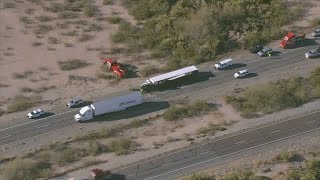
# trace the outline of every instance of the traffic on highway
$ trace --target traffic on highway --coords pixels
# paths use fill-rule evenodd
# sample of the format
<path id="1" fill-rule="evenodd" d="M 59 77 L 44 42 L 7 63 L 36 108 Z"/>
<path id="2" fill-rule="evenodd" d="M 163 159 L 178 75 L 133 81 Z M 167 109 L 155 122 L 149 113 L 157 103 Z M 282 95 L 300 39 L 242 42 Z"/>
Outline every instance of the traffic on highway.
<path id="1" fill-rule="evenodd" d="M 198 92 L 212 91 L 231 83 L 235 83 L 248 78 L 253 78 L 286 67 L 294 66 L 299 64 L 308 63 L 307 59 L 320 57 L 319 39 L 309 39 L 308 41 L 313 43 L 307 43 L 304 35 L 298 36 L 293 33 L 288 33 L 283 39 L 280 44 L 283 50 L 277 50 L 258 45 L 249 49 L 252 54 L 248 54 L 245 59 L 239 59 L 227 58 L 211 66 L 209 72 L 205 71 L 193 65 L 180 69 L 149 78 L 136 90 L 130 88 L 129 91 L 121 92 L 121 95 L 104 97 L 98 101 L 88 104 L 89 100 L 86 100 L 81 97 L 76 97 L 66 102 L 66 107 L 73 109 L 52 115 L 44 109 L 40 108 L 34 109 L 26 115 L 31 120 L 27 122 L 6 127 L 0 130 L 0 147 L 22 141 L 26 139 L 56 131 L 82 122 L 87 121 L 94 123 L 100 122 L 98 118 L 101 116 L 108 120 L 133 118 L 145 114 L 165 109 L 170 106 L 164 106 L 158 109 L 149 105 L 143 104 L 167 101 Z M 128 175 L 129 179 L 170 179 L 180 173 L 178 169 L 192 165 L 195 161 L 204 162 L 205 157 L 210 153 L 210 157 L 220 158 L 230 154 L 266 143 L 274 142 L 275 140 L 291 136 L 297 133 L 302 133 L 312 129 L 319 128 L 319 121 L 314 121 L 318 117 L 319 113 L 309 115 L 304 118 L 298 118 L 290 120 L 291 128 L 287 131 L 281 130 L 274 134 L 270 134 L 271 129 L 283 128 L 283 125 L 278 124 L 257 130 L 260 132 L 253 133 L 256 139 L 249 142 L 247 134 L 242 134 L 238 144 L 234 142 L 235 137 L 230 145 L 230 139 L 218 143 L 214 142 L 205 148 L 210 148 L 207 152 L 193 159 L 184 160 L 180 163 L 174 163 L 166 167 L 160 167 L 161 171 L 150 168 L 136 170 L 137 166 L 132 166 L 118 170 L 117 172 Z M 139 168 L 150 166 L 143 163 Z M 115 112 L 120 112 L 116 115 L 111 113 Z M 110 68 L 113 63 L 109 63 Z"/>
<path id="2" fill-rule="evenodd" d="M 159 101 L 159 100 L 166 101 L 193 93 L 197 91 L 202 92 L 212 88 L 232 83 L 238 79 L 254 77 L 272 71 L 285 67 L 295 65 L 301 63 L 309 63 L 306 61 L 300 61 L 303 59 L 304 53 L 310 49 L 318 48 L 319 39 L 313 39 L 314 43 L 308 46 L 285 50 L 281 53 L 273 51 L 274 54 L 270 57 L 265 57 L 261 58 L 257 55 L 249 55 L 244 59 L 234 60 L 230 58 L 213 65 L 214 68 L 208 73 L 204 74 L 195 67 L 178 70 L 150 78 L 150 79 L 145 82 L 152 82 L 156 87 L 163 88 L 168 88 L 164 91 L 156 91 L 153 87 L 152 92 L 146 92 L 146 94 L 153 94 L 150 96 L 144 96 L 142 101 L 146 102 Z M 79 108 L 88 107 L 90 108 L 92 105 L 85 105 L 85 101 L 81 97 L 77 97 L 66 102 L 66 106 L 72 108 L 77 107 L 75 109 L 50 116 L 42 116 L 47 113 L 45 110 L 39 111 L 36 109 L 29 113 L 28 117 L 37 119 L 28 122 L 1 129 L 0 132 L 4 138 L 0 139 L 0 144 L 3 145 L 8 143 L 12 143 L 41 134 L 45 132 L 50 132 L 72 125 L 77 122 L 74 119 L 77 114 L 81 113 Z M 177 85 L 176 81 L 182 78 L 194 80 L 195 74 L 197 74 L 197 81 L 194 81 L 190 84 L 186 83 L 187 81 L 182 81 L 183 83 L 178 83 L 179 87 L 173 88 L 169 88 L 173 84 Z M 261 52 L 259 50 L 264 48 L 260 45 L 258 49 L 254 52 Z M 39 128 L 35 129 L 34 123 L 39 124 Z M 142 89 L 146 87 L 144 82 L 141 86 Z M 121 94 L 130 94 L 130 92 L 121 92 Z M 100 98 L 102 100 L 110 98 L 110 95 L 106 98 Z M 123 110 L 125 109 L 119 109 L 116 111 Z M 252 48 L 250 51 L 253 52 Z M 284 39 L 289 39 L 285 37 Z"/>

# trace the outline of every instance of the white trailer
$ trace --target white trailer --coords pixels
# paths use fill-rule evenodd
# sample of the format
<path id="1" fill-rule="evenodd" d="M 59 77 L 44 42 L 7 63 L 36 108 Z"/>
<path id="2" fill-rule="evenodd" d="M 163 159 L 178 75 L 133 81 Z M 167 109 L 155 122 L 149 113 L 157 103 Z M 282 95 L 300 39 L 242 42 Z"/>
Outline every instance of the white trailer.
<path id="1" fill-rule="evenodd" d="M 182 83 L 182 85 L 184 81 L 189 81 L 193 79 L 196 79 L 198 74 L 198 70 L 194 65 L 187 67 L 170 72 L 153 77 L 147 80 L 141 85 L 140 89 L 144 91 L 149 91 L 162 88 L 165 88 L 171 85 L 177 85 Z"/>
<path id="2" fill-rule="evenodd" d="M 141 93 L 139 92 L 133 92 L 131 93 L 119 96 L 108 98 L 104 100 L 97 102 L 94 103 L 88 106 L 86 106 L 80 109 L 79 113 L 74 116 L 74 118 L 77 122 L 81 122 L 94 119 L 97 116 L 108 113 L 121 111 L 124 110 L 129 107 L 141 104 L 143 103 L 143 99 Z"/>

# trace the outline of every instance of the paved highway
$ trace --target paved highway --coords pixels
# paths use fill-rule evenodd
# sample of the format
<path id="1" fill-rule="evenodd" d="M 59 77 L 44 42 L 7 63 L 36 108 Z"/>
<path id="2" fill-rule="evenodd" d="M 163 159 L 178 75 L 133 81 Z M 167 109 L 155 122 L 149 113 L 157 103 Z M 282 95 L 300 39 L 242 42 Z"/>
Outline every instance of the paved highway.
<path id="1" fill-rule="evenodd" d="M 127 180 L 136 180 L 140 179 L 149 180 L 164 180 L 173 179 L 207 168 L 211 167 L 216 164 L 221 164 L 231 159 L 244 157 L 268 150 L 269 149 L 273 148 L 273 145 L 286 140 L 303 134 L 312 133 L 317 133 L 318 137 L 320 134 L 320 111 L 302 116 L 262 127 L 222 138 L 218 140 L 213 141 L 166 155 L 120 169 L 112 171 L 115 172 L 113 173 L 126 175 Z"/>
<path id="2" fill-rule="evenodd" d="M 285 50 L 277 56 L 264 58 L 259 58 L 254 55 L 250 55 L 245 59 L 236 59 L 234 60 L 246 64 L 246 66 L 244 67 L 231 70 L 221 71 L 213 71 L 214 76 L 200 82 L 174 90 L 170 90 L 162 92 L 157 92 L 150 94 L 146 94 L 145 100 L 149 103 L 138 107 L 133 108 L 130 110 L 112 115 L 108 115 L 102 118 L 103 123 L 108 123 L 108 121 L 114 120 L 127 119 L 131 117 L 135 117 L 162 109 L 168 107 L 165 101 L 192 93 L 216 90 L 220 86 L 233 83 L 236 81 L 233 77 L 234 72 L 244 68 L 259 75 L 273 71 L 277 71 L 284 67 L 291 66 L 295 66 L 302 63 L 309 63 L 309 61 L 305 59 L 304 54 L 307 50 L 316 48 L 315 44 L 314 46 L 305 47 L 289 50 Z M 54 131 L 73 125 L 78 124 L 73 119 L 74 114 L 78 111 L 77 109 L 61 113 L 48 117 L 37 120 L 32 120 L 28 122 L 1 129 L 0 130 L 0 146 L 6 145 L 12 143 L 46 133 Z M 152 105 L 151 101 L 155 101 Z M 96 121 L 91 123 L 97 123 Z"/>

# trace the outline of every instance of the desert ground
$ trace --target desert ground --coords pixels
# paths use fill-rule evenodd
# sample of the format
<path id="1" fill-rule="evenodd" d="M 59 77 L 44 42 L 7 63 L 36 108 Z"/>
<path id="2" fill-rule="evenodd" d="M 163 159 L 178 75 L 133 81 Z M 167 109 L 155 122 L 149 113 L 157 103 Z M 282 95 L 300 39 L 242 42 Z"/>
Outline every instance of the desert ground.
<path id="1" fill-rule="evenodd" d="M 134 86 L 140 83 L 145 79 L 141 77 L 126 79 L 119 81 L 102 79 L 98 77 L 102 64 L 101 57 L 116 57 L 123 63 L 127 63 L 140 69 L 149 64 L 161 66 L 162 61 L 148 60 L 148 56 L 131 57 L 121 53 L 113 52 L 114 49 L 123 45 L 112 43 L 110 35 L 117 30 L 117 26 L 106 19 L 114 16 L 118 16 L 132 23 L 137 23 L 117 1 L 110 5 L 104 5 L 102 0 L 95 1 L 95 5 L 100 8 L 98 17 L 88 17 L 84 14 L 80 14 L 77 18 L 64 18 L 53 12 L 47 11 L 51 1 L 23 0 L 5 0 L 0 3 L 0 20 L 1 24 L 0 31 L 0 106 L 1 112 L 6 112 L 8 104 L 17 96 L 21 95 L 40 98 L 34 107 L 41 107 L 48 111 L 58 111 L 63 108 L 66 100 L 76 96 L 80 96 L 88 100 L 94 100 L 107 94 L 111 94 L 123 89 L 127 89 L 129 85 Z M 211 123 L 229 126 L 226 131 L 216 133 L 212 138 L 243 129 L 289 117 L 302 114 L 320 109 L 320 101 L 314 101 L 296 109 L 289 109 L 282 112 L 276 113 L 257 119 L 244 119 L 231 107 L 225 104 L 221 97 L 225 92 L 219 91 L 207 93 L 208 102 L 221 105 L 218 109 L 198 118 L 188 118 L 176 124 L 164 121 L 161 117 L 146 126 L 131 129 L 122 134 L 121 137 L 128 137 L 133 139 L 141 145 L 136 153 L 119 157 L 111 153 L 89 158 L 109 161 L 108 162 L 70 173 L 68 177 L 85 175 L 94 167 L 109 169 L 124 165 L 122 162 L 130 163 L 168 151 L 183 147 L 192 143 L 199 142 L 208 137 L 199 135 L 199 128 L 206 126 Z M 32 149 L 36 149 L 50 142 L 63 142 L 87 129 L 75 127 L 71 133 L 70 129 L 64 129 L 55 134 L 47 135 L 37 139 L 28 141 L 23 145 L 16 145 L 8 149 L 3 150 L 2 156 L 8 156 L 17 155 Z M 319 63 L 301 64 L 291 67 L 287 67 L 258 78 L 259 83 L 265 83 L 271 80 L 275 80 L 282 76 L 288 77 L 293 76 L 306 76 Z M 320 1 L 309 1 L 313 4 L 304 18 L 285 28 L 309 29 L 309 25 L 311 20 L 320 16 Z M 30 109 L 24 111 L 4 114 L 0 117 L 0 124 L 19 123 Z M 81 68 L 67 71 L 61 70 L 58 62 L 76 59 L 84 61 L 87 65 Z M 241 84 L 234 84 L 223 88 L 230 89 L 241 88 L 258 83 L 249 80 Z M 57 168 L 56 171 L 60 173 L 81 165 L 80 161 L 72 166 Z M 231 55 L 235 57 L 243 55 L 243 51 L 238 51 Z M 211 63 L 199 64 L 199 68 L 207 66 Z M 78 77 L 78 80 L 70 79 L 70 75 Z M 291 72 L 293 67 L 296 72 Z M 193 138 L 192 142 L 187 140 Z M 74 146 L 79 146 L 75 142 Z M 100 128 L 96 126 L 91 128 Z"/>
<path id="2" fill-rule="evenodd" d="M 101 57 L 115 57 L 122 63 L 129 63 L 138 66 L 139 63 L 131 62 L 132 57 L 128 57 L 122 54 L 110 54 L 111 50 L 116 47 L 110 39 L 111 34 L 117 30 L 117 25 L 109 23 L 106 18 L 113 16 L 120 17 L 130 22 L 134 21 L 127 13 L 125 9 L 116 3 L 112 5 L 103 5 L 102 0 L 96 1 L 94 5 L 100 7 L 99 16 L 90 18 L 80 15 L 76 18 L 61 18 L 56 14 L 43 9 L 50 5 L 50 1 L 28 1 L 18 0 L 14 1 L 6 0 L 1 2 L 0 18 L 1 24 L 0 34 L 1 34 L 0 44 L 1 82 L 0 92 L 1 111 L 6 111 L 6 106 L 15 96 L 22 95 L 30 97 L 39 96 L 41 99 L 37 106 L 49 111 L 65 104 L 66 100 L 76 96 L 80 96 L 87 100 L 93 100 L 98 97 L 128 88 L 128 85 L 139 83 L 144 80 L 141 78 L 108 81 L 98 78 L 97 75 L 101 70 L 102 62 Z M 68 71 L 64 71 L 59 68 L 58 62 L 76 59 L 84 61 L 88 66 Z M 19 113 L 9 114 L 1 117 L 1 121 L 14 120 L 25 115 L 27 110 Z M 70 75 L 79 78 L 75 80 L 70 79 Z M 139 67 L 143 67 L 142 63 Z"/>

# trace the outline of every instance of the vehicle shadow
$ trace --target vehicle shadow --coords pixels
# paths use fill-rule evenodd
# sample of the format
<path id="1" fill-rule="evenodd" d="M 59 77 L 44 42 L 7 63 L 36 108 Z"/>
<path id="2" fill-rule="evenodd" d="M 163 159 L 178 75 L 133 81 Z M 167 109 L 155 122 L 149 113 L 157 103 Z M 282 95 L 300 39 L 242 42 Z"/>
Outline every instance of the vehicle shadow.
<path id="1" fill-rule="evenodd" d="M 258 74 L 256 73 L 250 73 L 244 77 L 238 79 L 245 79 L 252 78 L 258 76 Z"/>
<path id="2" fill-rule="evenodd" d="M 272 52 L 272 56 L 279 56 L 282 52 L 281 51 L 273 50 Z"/>
<path id="3" fill-rule="evenodd" d="M 315 39 L 305 38 L 306 39 L 302 42 L 304 43 L 301 43 L 293 47 L 288 47 L 285 49 L 295 49 L 301 47 L 305 47 L 317 45 L 317 41 L 316 43 Z"/>
<path id="4" fill-rule="evenodd" d="M 207 80 L 209 80 L 209 78 L 211 78 L 215 76 L 211 71 L 207 72 L 199 72 L 198 76 L 200 77 L 198 78 L 199 82 Z"/>
<path id="5" fill-rule="evenodd" d="M 122 66 L 126 72 L 125 78 L 127 79 L 140 77 L 137 72 L 138 72 L 138 67 L 131 64 L 122 64 Z"/>
<path id="6" fill-rule="evenodd" d="M 223 69 L 221 70 L 232 70 L 243 67 L 248 66 L 244 63 L 234 63 L 233 65 Z"/>
<path id="7" fill-rule="evenodd" d="M 131 107 L 123 111 L 112 113 L 107 114 L 96 117 L 97 118 L 91 121 L 87 121 L 90 122 L 109 121 L 113 121 L 126 119 L 133 118 L 150 113 L 165 109 L 169 107 L 171 105 L 166 101 L 155 101 L 153 102 L 144 102 L 143 104 L 136 106 Z"/>
<path id="8" fill-rule="evenodd" d="M 312 39 L 306 38 L 302 46 L 312 46 L 317 45 L 317 41 L 316 43 L 315 39 Z"/>
<path id="9" fill-rule="evenodd" d="M 50 112 L 45 112 L 45 113 L 42 117 L 34 118 L 35 119 L 39 119 L 47 117 L 54 115 L 54 113 Z"/>
<path id="10" fill-rule="evenodd" d="M 112 173 L 113 174 L 108 175 L 108 178 L 104 179 L 105 178 L 101 178 L 101 180 L 109 180 L 107 179 L 114 180 L 126 180 L 127 179 L 125 175 Z"/>
<path id="11" fill-rule="evenodd" d="M 94 102 L 92 101 L 84 101 L 82 105 L 80 107 L 86 106 L 92 104 Z"/>
<path id="12" fill-rule="evenodd" d="M 169 90 L 176 90 L 184 86 L 188 86 L 189 85 L 194 84 L 208 80 L 213 77 L 216 76 L 210 71 L 206 71 L 208 72 L 198 72 L 198 78 L 196 78 L 192 80 L 186 81 L 181 82 L 183 83 L 172 84 L 172 86 L 168 86 L 158 90 L 159 92 L 163 92 Z"/>

